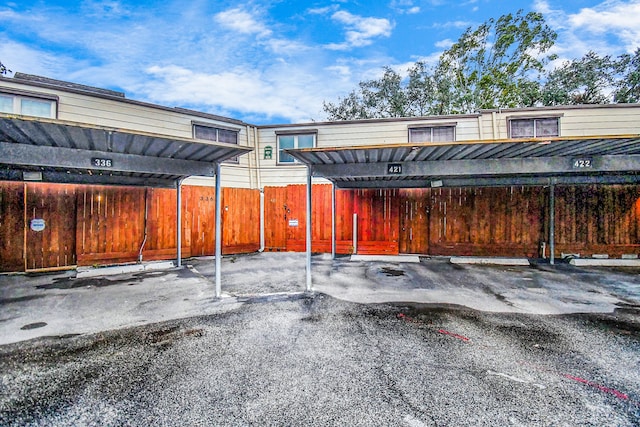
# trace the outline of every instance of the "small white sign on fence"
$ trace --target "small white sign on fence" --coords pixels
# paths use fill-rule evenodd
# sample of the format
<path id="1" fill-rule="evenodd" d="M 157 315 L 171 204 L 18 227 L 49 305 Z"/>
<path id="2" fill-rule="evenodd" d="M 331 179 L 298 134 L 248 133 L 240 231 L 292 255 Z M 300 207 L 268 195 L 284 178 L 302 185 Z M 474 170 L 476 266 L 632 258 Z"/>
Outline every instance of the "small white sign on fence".
<path id="1" fill-rule="evenodd" d="M 38 232 L 43 231 L 45 228 L 45 220 L 43 219 L 32 219 L 30 222 L 30 226 L 31 230 Z"/>

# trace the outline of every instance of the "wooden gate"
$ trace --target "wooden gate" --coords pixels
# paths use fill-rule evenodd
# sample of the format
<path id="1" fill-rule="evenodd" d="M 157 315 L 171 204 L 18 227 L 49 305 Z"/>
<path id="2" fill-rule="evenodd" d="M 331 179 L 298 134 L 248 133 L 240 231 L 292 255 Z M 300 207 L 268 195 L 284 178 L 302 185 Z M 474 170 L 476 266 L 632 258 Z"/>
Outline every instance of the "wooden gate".
<path id="1" fill-rule="evenodd" d="M 431 194 L 430 189 L 406 189 L 400 191 L 400 223 L 399 252 L 406 254 L 428 254 L 429 250 L 430 230 L 429 221 Z"/>
<path id="2" fill-rule="evenodd" d="M 46 269 L 61 269 L 76 265 L 76 187 L 72 185 L 55 184 L 0 182 L 0 271 L 30 271 Z"/>
<path id="3" fill-rule="evenodd" d="M 397 190 L 336 190 L 336 253 L 347 254 L 354 252 L 353 235 L 354 228 L 353 215 L 357 215 L 358 233 L 357 252 L 362 254 L 383 253 L 398 254 L 398 229 L 399 205 L 397 197 Z M 306 185 L 290 185 L 286 187 L 265 187 L 265 205 L 266 227 L 265 244 L 266 250 L 306 251 Z M 313 185 L 312 190 L 312 252 L 331 252 L 331 195 L 332 189 L 331 185 Z"/>

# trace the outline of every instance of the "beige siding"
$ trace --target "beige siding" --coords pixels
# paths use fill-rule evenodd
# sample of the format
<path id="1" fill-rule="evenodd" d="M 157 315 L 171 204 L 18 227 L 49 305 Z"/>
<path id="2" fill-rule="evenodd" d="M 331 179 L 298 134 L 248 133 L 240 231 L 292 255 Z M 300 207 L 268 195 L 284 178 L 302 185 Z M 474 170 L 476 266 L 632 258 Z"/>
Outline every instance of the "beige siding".
<path id="1" fill-rule="evenodd" d="M 581 108 L 571 107 L 554 109 L 550 108 L 545 108 L 534 110 L 513 111 L 513 110 L 495 113 L 499 133 L 494 138 L 501 139 L 508 138 L 507 125 L 509 118 L 518 117 L 533 117 L 560 116 L 560 134 L 565 137 L 580 136 L 615 135 L 640 134 L 640 105 L 623 106 L 619 105 L 606 105 L 602 106 L 586 106 Z M 491 113 L 486 113 L 484 120 L 485 125 L 484 129 L 490 129 L 491 121 Z M 485 131 L 485 138 L 489 135 Z"/>
<path id="2" fill-rule="evenodd" d="M 206 123 L 215 126 L 239 130 L 238 143 L 242 146 L 249 146 L 255 142 L 247 137 L 247 126 L 205 118 L 179 111 L 173 111 L 142 104 L 132 103 L 125 100 L 109 99 L 59 90 L 48 89 L 5 81 L 1 81 L 0 85 L 24 91 L 58 96 L 58 119 L 67 121 L 114 128 L 126 131 L 133 131 L 160 134 L 173 137 L 192 138 L 192 122 Z M 250 159 L 251 153 L 240 157 L 238 165 L 223 165 L 222 172 L 222 185 L 243 188 L 256 187 L 255 172 L 253 182 L 249 170 L 249 166 L 255 167 L 255 159 Z M 194 185 L 214 185 L 215 180 L 208 178 L 193 178 Z M 249 127 L 249 134 L 254 131 Z"/>
<path id="3" fill-rule="evenodd" d="M 258 151 L 241 156 L 238 164 L 223 164 L 221 174 L 221 184 L 226 187 L 253 188 L 305 183 L 307 174 L 306 167 L 301 165 L 277 165 L 277 131 L 317 131 L 317 147 L 338 147 L 408 143 L 408 128 L 420 126 L 456 125 L 456 141 L 470 141 L 508 139 L 508 119 L 514 117 L 535 117 L 560 116 L 561 136 L 586 136 L 640 134 L 640 105 L 616 105 L 498 110 L 483 111 L 477 115 L 446 116 L 409 119 L 389 119 L 274 126 L 254 127 L 203 116 L 183 111 L 133 101 L 108 98 L 58 89 L 52 89 L 15 82 L 10 79 L 1 79 L 0 86 L 26 91 L 58 96 L 58 118 L 62 120 L 116 128 L 124 130 L 152 133 L 184 138 L 192 138 L 192 121 L 239 130 L 239 145 L 253 147 Z M 211 178 L 193 177 L 186 182 L 193 185 L 214 185 L 216 180 Z M 272 146 L 273 159 L 264 159 L 265 146 Z"/>

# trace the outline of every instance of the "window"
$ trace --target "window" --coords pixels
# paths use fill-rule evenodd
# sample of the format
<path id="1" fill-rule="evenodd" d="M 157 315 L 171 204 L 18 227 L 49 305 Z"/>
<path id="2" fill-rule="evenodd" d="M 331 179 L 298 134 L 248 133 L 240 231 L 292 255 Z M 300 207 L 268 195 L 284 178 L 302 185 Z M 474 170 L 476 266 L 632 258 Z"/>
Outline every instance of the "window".
<path id="1" fill-rule="evenodd" d="M 414 142 L 418 143 L 423 142 L 448 142 L 455 141 L 455 126 L 436 126 L 432 127 L 423 127 L 409 128 L 409 142 Z"/>
<path id="2" fill-rule="evenodd" d="M 292 164 L 297 162 L 294 157 L 283 151 L 286 149 L 313 148 L 315 145 L 316 133 L 311 134 L 282 134 L 277 136 L 278 142 L 278 157 L 277 159 L 278 163 L 287 164 Z"/>
<path id="3" fill-rule="evenodd" d="M 511 138 L 524 138 L 531 137 L 535 138 L 540 137 L 546 137 L 559 136 L 559 120 L 558 116 L 553 118 L 539 118 L 517 119 L 509 119 L 509 133 Z"/>
<path id="4" fill-rule="evenodd" d="M 5 113 L 47 118 L 55 118 L 57 105 L 56 100 L 50 99 L 30 97 L 26 96 L 2 93 L 0 95 L 0 112 Z"/>
<path id="5" fill-rule="evenodd" d="M 239 131 L 197 124 L 193 124 L 194 137 L 196 138 L 225 143 L 238 144 L 238 135 Z M 227 162 L 238 163 L 239 161 L 237 156 L 227 160 Z"/>

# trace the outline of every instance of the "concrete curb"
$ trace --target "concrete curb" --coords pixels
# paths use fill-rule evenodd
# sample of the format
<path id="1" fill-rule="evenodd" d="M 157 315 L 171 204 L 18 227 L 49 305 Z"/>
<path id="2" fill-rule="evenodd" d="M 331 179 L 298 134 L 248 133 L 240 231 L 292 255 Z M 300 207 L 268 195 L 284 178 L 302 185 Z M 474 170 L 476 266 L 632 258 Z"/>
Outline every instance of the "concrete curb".
<path id="1" fill-rule="evenodd" d="M 569 261 L 570 264 L 576 266 L 591 266 L 614 267 L 640 267 L 640 259 L 605 259 L 583 258 L 574 258 Z"/>
<path id="2" fill-rule="evenodd" d="M 375 261 L 388 262 L 411 263 L 420 263 L 420 258 L 416 255 L 359 255 L 351 255 L 350 260 L 353 261 Z"/>
<path id="3" fill-rule="evenodd" d="M 450 257 L 450 263 L 455 264 L 469 264 L 492 265 L 521 266 L 530 266 L 530 261 L 526 258 L 517 258 L 495 257 L 468 257 Z"/>
<path id="4" fill-rule="evenodd" d="M 174 261 L 161 261 L 159 262 L 153 262 L 138 264 L 121 265 L 106 267 L 78 267 L 76 278 L 82 278 L 102 276 L 124 274 L 145 271 L 170 269 L 175 267 Z"/>

